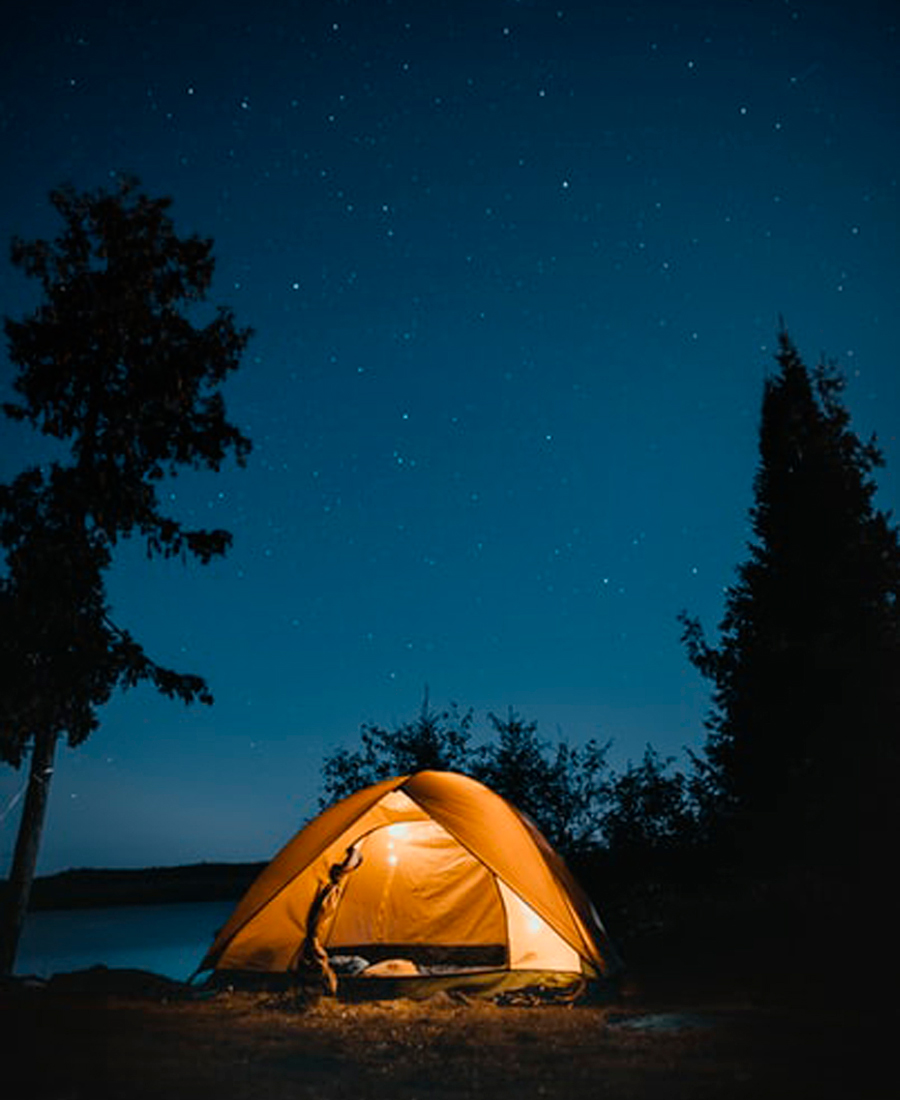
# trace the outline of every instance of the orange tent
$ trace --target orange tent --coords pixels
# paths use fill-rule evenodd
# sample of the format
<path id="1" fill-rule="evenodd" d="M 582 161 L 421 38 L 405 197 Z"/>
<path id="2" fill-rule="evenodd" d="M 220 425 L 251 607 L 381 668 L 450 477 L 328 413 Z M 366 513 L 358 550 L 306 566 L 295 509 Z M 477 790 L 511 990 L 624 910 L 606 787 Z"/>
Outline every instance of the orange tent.
<path id="1" fill-rule="evenodd" d="M 199 968 L 223 971 L 290 972 L 296 968 L 313 920 L 316 940 L 330 957 L 353 957 L 359 969 L 372 962 L 371 973 L 391 972 L 390 960 L 396 962 L 395 971 L 433 975 L 427 964 L 439 960 L 444 975 L 457 960 L 456 974 L 490 973 L 521 977 L 520 985 L 530 984 L 535 974 L 592 978 L 609 977 L 619 965 L 595 910 L 566 867 L 531 821 L 478 781 L 457 773 L 428 771 L 378 782 L 335 804 L 311 821 L 280 851 L 252 885 L 218 935 Z M 329 905 L 320 911 L 319 901 L 350 851 L 356 866 L 334 886 Z"/>

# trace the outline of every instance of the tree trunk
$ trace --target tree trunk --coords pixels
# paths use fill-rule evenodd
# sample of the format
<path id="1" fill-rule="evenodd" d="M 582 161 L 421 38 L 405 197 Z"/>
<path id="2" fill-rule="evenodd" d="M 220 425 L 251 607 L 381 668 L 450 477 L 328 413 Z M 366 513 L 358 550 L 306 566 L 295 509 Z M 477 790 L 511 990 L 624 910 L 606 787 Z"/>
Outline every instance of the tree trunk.
<path id="1" fill-rule="evenodd" d="M 0 931 L 0 975 L 12 975 L 19 941 L 27 910 L 44 821 L 58 733 L 41 732 L 36 735 L 30 763 L 29 780 L 19 827 L 8 887 L 8 895 Z"/>

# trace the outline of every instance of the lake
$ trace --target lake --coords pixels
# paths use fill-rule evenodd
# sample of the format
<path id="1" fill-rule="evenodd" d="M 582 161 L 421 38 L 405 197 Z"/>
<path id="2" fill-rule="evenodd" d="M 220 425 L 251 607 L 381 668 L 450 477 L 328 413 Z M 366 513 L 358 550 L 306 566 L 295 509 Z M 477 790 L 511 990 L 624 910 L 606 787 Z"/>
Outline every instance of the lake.
<path id="1" fill-rule="evenodd" d="M 29 914 L 21 939 L 15 970 L 15 974 L 47 977 L 53 974 L 83 969 L 99 964 L 114 968 L 139 968 L 179 980 L 186 980 L 194 971 L 211 944 L 216 931 L 225 924 L 237 901 L 162 904 L 147 906 L 122 906 L 94 909 L 46 910 Z"/>

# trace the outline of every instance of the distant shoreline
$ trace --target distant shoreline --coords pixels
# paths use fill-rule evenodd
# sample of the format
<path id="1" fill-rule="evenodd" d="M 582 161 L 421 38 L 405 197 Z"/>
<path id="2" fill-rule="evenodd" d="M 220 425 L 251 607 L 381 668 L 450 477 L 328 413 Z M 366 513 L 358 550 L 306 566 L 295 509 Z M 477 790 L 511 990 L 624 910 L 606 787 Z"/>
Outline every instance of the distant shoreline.
<path id="1" fill-rule="evenodd" d="M 238 899 L 265 866 L 265 862 L 243 863 L 204 863 L 189 865 L 132 869 L 74 869 L 36 878 L 33 885 L 29 909 L 33 911 L 55 909 L 100 908 L 112 906 L 161 904 L 181 902 L 199 902 Z M 0 903 L 4 903 L 8 890 L 8 881 L 3 879 L 0 883 Z"/>

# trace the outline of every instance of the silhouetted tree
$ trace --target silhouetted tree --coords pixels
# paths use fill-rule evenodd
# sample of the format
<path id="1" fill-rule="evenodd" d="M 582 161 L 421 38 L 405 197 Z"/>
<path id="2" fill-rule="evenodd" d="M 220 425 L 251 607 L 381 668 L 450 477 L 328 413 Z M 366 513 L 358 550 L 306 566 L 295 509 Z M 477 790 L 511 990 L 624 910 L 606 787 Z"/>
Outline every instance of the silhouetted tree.
<path id="1" fill-rule="evenodd" d="M 785 331 L 779 333 L 778 371 L 765 382 L 760 431 L 760 462 L 754 485 L 755 502 L 751 512 L 754 540 L 736 581 L 727 591 L 719 645 L 708 645 L 697 620 L 682 615 L 689 658 L 714 686 L 700 784 L 722 827 L 719 832 L 737 845 L 737 852 L 770 865 L 815 862 L 832 871 L 851 872 L 892 820 L 900 706 L 900 545 L 888 516 L 874 507 L 873 469 L 883 462 L 875 442 L 862 443 L 849 427 L 849 416 L 840 399 L 844 381 L 832 365 L 808 372 Z"/>
<path id="2" fill-rule="evenodd" d="M 467 771 L 469 730 L 472 720 L 471 711 L 461 715 L 455 705 L 440 713 L 431 709 L 426 688 L 419 717 L 392 730 L 365 723 L 361 729 L 362 748 L 351 751 L 343 747 L 326 757 L 322 765 L 324 796 L 319 800 L 323 807 L 381 779 L 410 774 L 423 770 Z"/>
<path id="3" fill-rule="evenodd" d="M 10 879 L 8 907 L 0 939 L 0 970 L 11 971 L 34 872 L 56 742 L 62 734 L 75 747 L 98 726 L 97 711 L 118 685 L 125 688 L 147 680 L 168 697 L 213 702 L 203 678 L 160 667 L 110 616 L 103 577 L 120 537 L 136 536 L 145 540 L 148 556 L 192 556 L 204 563 L 226 551 L 232 539 L 226 530 L 192 530 L 162 513 L 157 490 L 162 479 L 184 467 L 217 470 L 231 452 L 243 466 L 251 444 L 227 419 L 218 386 L 238 365 L 250 332 L 236 327 L 231 311 L 222 307 L 206 325 L 196 325 L 188 316 L 205 297 L 213 275 L 212 242 L 195 236 L 179 238 L 167 213 L 170 199 L 151 199 L 138 192 L 138 180 L 126 179 L 113 193 L 58 189 L 49 196 L 65 227 L 55 241 L 12 242 L 12 263 L 42 285 L 43 303 L 22 321 L 5 320 L 11 362 L 21 368 L 13 384 L 20 401 L 3 405 L 5 414 L 71 446 L 71 461 L 30 467 L 0 491 L 0 541 L 6 556 L 6 569 L 0 580 L 0 670 L 0 757 L 17 768 L 31 750 L 30 773 Z"/>
<path id="4" fill-rule="evenodd" d="M 668 854 L 691 847 L 695 824 L 694 811 L 690 796 L 690 784 L 680 770 L 670 771 L 674 758 L 661 758 L 655 749 L 647 744 L 641 763 L 635 766 L 630 760 L 624 772 L 612 776 L 609 783 L 609 807 L 603 816 L 603 833 L 611 853 L 618 859 L 625 861 Z"/>
<path id="5" fill-rule="evenodd" d="M 497 738 L 476 750 L 471 767 L 473 775 L 531 817 L 553 846 L 567 856 L 581 854 L 599 844 L 601 821 L 609 796 L 605 775 L 609 743 L 600 746 L 593 738 L 579 750 L 561 739 L 555 746 L 538 737 L 536 721 L 526 722 L 510 708 L 507 719 L 502 720 L 492 713 L 487 715 Z"/>
<path id="6" fill-rule="evenodd" d="M 440 713 L 430 709 L 427 690 L 419 717 L 390 730 L 366 723 L 361 729 L 361 748 L 340 748 L 323 759 L 323 793 L 320 803 L 323 807 L 381 779 L 429 769 L 458 771 L 479 779 L 530 817 L 553 845 L 566 855 L 583 854 L 601 844 L 601 825 L 608 795 L 605 779 L 607 744 L 600 746 L 593 739 L 580 749 L 569 746 L 564 740 L 553 746 L 537 737 L 537 723 L 524 721 L 511 708 L 505 721 L 492 714 L 487 715 L 497 739 L 475 748 L 469 746 L 472 711 L 461 713 L 455 705 Z"/>

